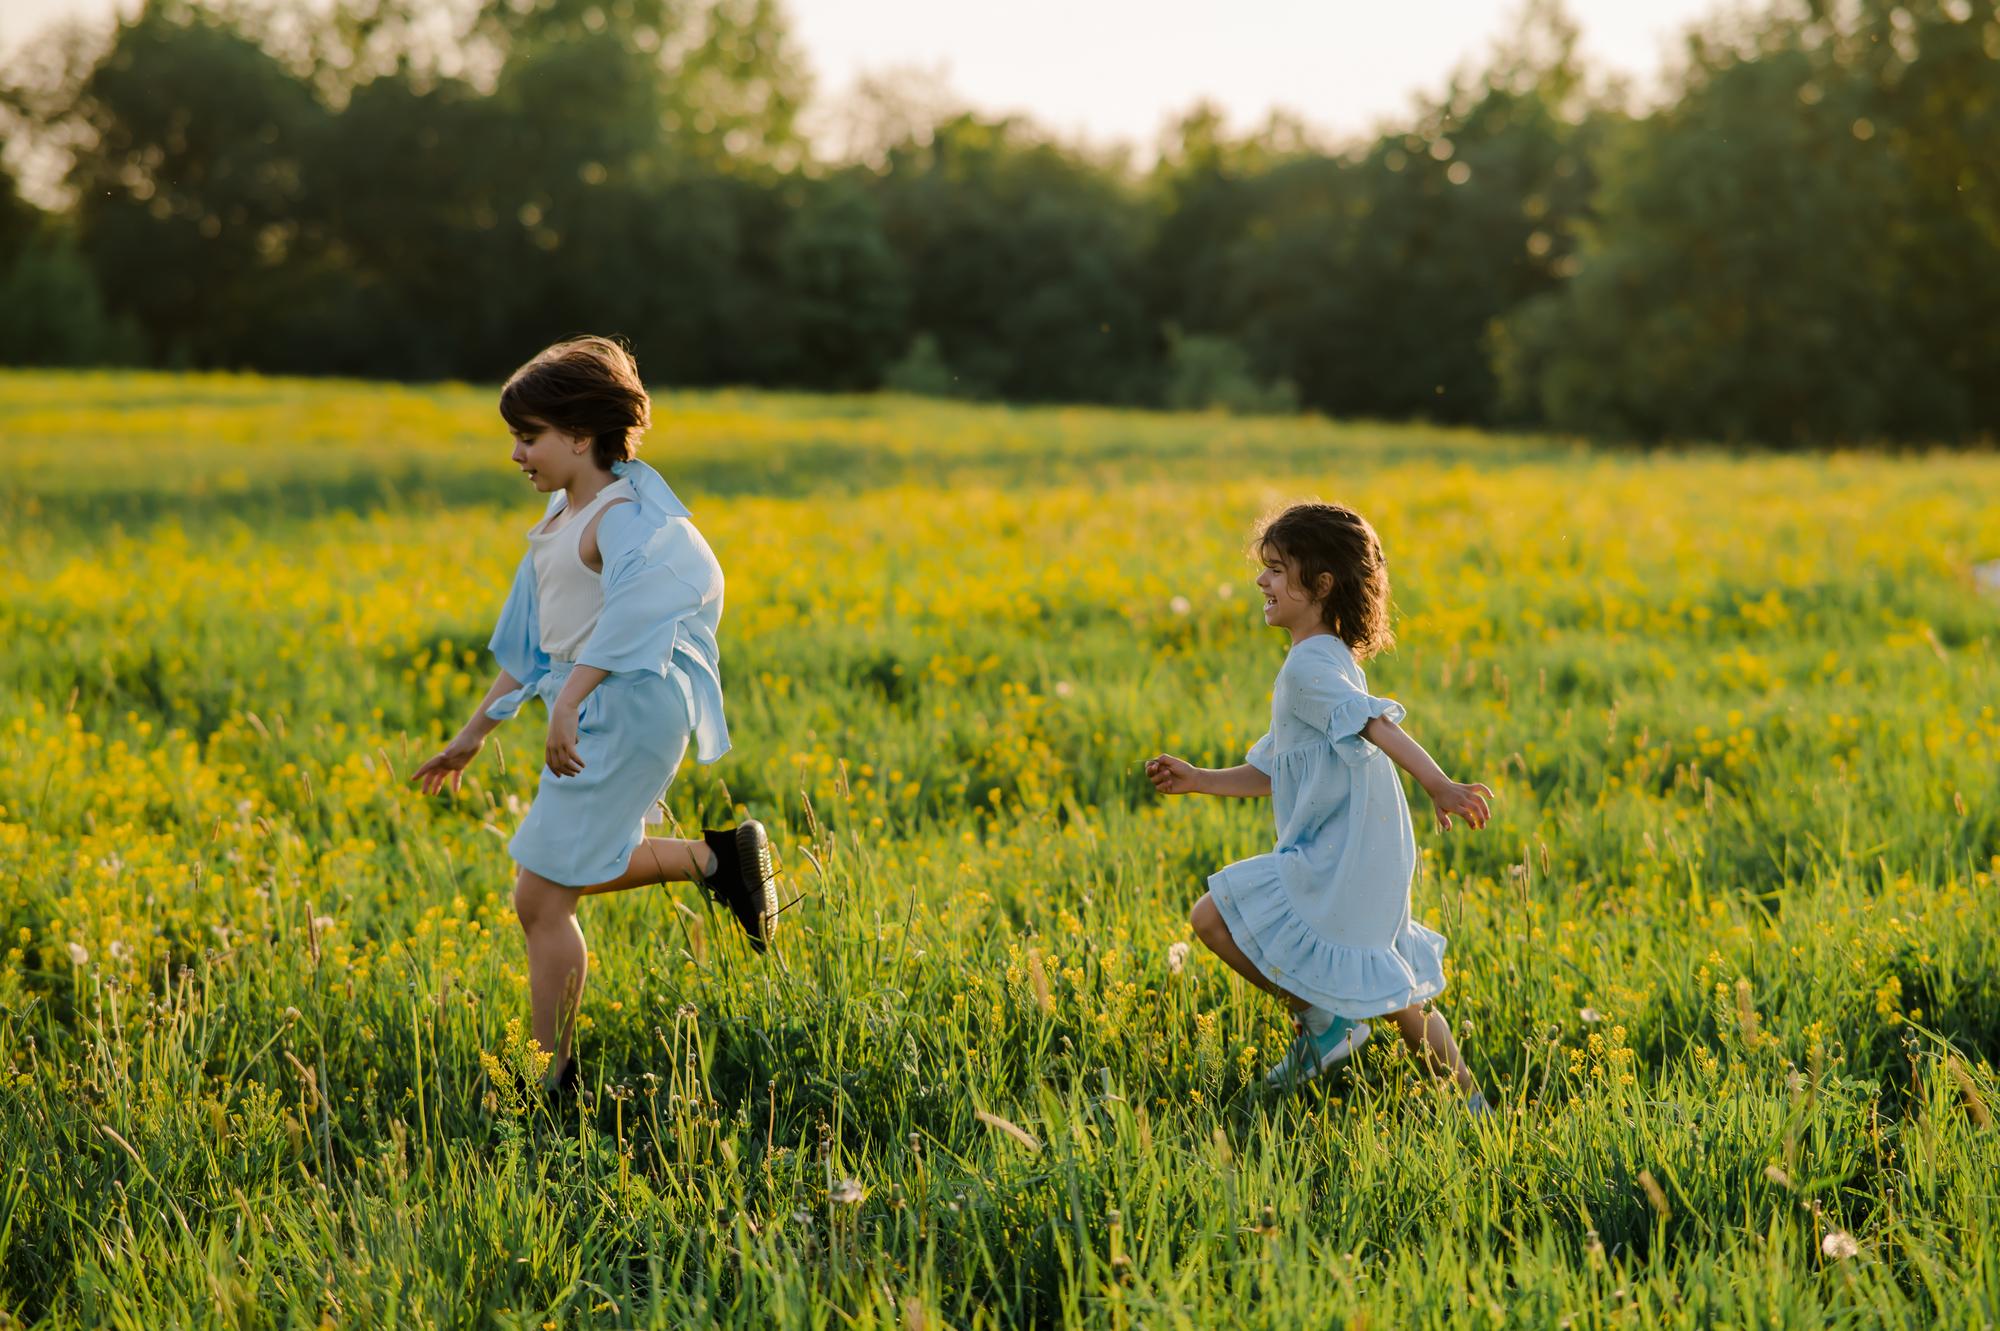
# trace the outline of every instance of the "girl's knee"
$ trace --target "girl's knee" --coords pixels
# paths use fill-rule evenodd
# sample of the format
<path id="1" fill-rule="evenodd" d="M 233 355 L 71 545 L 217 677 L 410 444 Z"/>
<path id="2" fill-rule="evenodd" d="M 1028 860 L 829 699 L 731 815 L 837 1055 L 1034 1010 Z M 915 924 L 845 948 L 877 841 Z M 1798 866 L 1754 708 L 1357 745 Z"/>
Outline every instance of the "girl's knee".
<path id="1" fill-rule="evenodd" d="M 517 918 L 524 930 L 531 929 L 552 913 L 561 911 L 565 903 L 563 897 L 570 891 L 523 867 L 517 875 L 512 901 Z"/>
<path id="2" fill-rule="evenodd" d="M 1204 894 L 1191 909 L 1189 923 L 1198 938 L 1207 944 L 1219 936 L 1227 938 L 1228 934 L 1227 927 L 1210 895 Z"/>

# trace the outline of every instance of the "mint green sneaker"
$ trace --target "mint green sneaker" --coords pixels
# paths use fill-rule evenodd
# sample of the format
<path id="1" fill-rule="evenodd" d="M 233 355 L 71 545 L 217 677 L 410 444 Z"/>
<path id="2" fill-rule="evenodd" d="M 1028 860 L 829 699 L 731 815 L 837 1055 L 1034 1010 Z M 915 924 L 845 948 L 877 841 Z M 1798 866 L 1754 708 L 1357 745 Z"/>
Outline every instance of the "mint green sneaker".
<path id="1" fill-rule="evenodd" d="M 1371 1035 L 1368 1023 L 1334 1017 L 1324 1032 L 1316 1037 L 1303 1028 L 1284 1058 L 1267 1072 L 1265 1085 L 1276 1088 L 1311 1080 L 1347 1058 Z"/>

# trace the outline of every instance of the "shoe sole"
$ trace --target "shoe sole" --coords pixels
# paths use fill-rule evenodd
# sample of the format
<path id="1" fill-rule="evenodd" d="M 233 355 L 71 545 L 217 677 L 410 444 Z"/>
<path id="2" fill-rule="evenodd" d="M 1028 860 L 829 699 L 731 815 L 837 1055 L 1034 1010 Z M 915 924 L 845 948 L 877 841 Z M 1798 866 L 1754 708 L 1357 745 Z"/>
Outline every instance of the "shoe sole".
<path id="1" fill-rule="evenodd" d="M 740 866 L 753 867 L 758 881 L 753 891 L 760 907 L 758 914 L 758 934 L 749 936 L 752 947 L 761 952 L 767 946 L 773 933 L 778 909 L 775 873 L 772 863 L 768 833 L 760 821 L 749 819 L 740 824 L 735 831 L 736 845 Z"/>
<path id="2" fill-rule="evenodd" d="M 1339 1063 L 1349 1058 L 1372 1034 L 1372 1029 L 1366 1021 L 1355 1024 L 1346 1037 L 1322 1058 L 1312 1072 L 1303 1075 L 1291 1074 L 1274 1076 L 1267 1073 L 1266 1082 L 1268 1086 L 1281 1088 L 1289 1084 L 1314 1080 Z"/>

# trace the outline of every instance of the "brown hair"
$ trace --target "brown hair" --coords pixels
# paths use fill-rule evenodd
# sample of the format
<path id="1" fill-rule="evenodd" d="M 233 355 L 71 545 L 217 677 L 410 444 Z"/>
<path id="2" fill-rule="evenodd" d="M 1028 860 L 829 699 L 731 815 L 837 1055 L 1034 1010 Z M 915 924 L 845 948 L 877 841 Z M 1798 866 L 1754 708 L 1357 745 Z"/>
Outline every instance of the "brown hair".
<path id="1" fill-rule="evenodd" d="M 537 421 L 592 440 L 594 459 L 600 468 L 608 469 L 616 462 L 635 457 L 640 435 L 650 426 L 650 402 L 631 352 L 619 341 L 597 336 L 581 336 L 552 344 L 514 372 L 501 389 L 500 410 L 507 423 L 516 430 L 531 432 Z"/>
<path id="2" fill-rule="evenodd" d="M 1259 550 L 1271 549 L 1294 568 L 1301 589 L 1313 596 L 1325 576 L 1331 575 L 1331 588 L 1323 598 L 1316 598 L 1325 625 L 1349 647 L 1357 659 L 1365 659 L 1395 645 L 1389 619 L 1390 589 L 1385 557 L 1375 531 L 1361 515 L 1338 504 L 1306 503 L 1291 506 L 1263 526 L 1258 537 Z"/>

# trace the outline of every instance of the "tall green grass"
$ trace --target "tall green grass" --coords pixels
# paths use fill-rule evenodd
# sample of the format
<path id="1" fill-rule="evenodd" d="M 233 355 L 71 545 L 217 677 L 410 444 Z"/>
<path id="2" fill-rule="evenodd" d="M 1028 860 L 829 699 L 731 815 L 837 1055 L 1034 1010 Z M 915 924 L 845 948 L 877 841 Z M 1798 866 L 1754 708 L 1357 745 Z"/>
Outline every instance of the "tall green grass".
<path id="1" fill-rule="evenodd" d="M 2000 550 L 2000 464 L 1989 457 L 1604 456 L 1553 441 L 1359 425 L 763 396 L 665 396 L 648 454 L 686 494 L 730 574 L 722 647 L 736 752 L 675 782 L 669 810 L 684 827 L 752 812 L 775 825 L 795 905 L 774 956 L 759 960 L 690 894 L 664 888 L 589 903 L 584 1104 L 554 1114 L 538 1100 L 503 838 L 532 789 L 539 717 L 513 722 L 456 800 L 423 801 L 402 778 L 468 712 L 489 667 L 477 654 L 535 506 L 508 471 L 488 392 L 213 378 L 0 375 L 8 582 L 0 597 L 0 1315 L 22 1324 L 66 1326 L 1983 1326 L 2000 1306 L 1994 1230 L 2000 947 L 1989 924 L 2000 857 L 2000 613 L 1968 573 Z M 1137 766 L 1160 747 L 1227 764 L 1259 733 L 1282 643 L 1255 622 L 1242 547 L 1262 510 L 1308 492 L 1354 501 L 1388 541 L 1403 641 L 1370 675 L 1453 774 L 1499 788 L 1496 822 L 1476 837 L 1421 829 L 1416 912 L 1450 938 L 1448 1012 L 1501 1114 L 1474 1123 L 1382 1040 L 1328 1086 L 1273 1098 L 1257 1083 L 1288 1037 L 1279 1014 L 1188 941 L 1184 918 L 1208 871 L 1270 843 L 1265 805 L 1156 798 Z"/>

